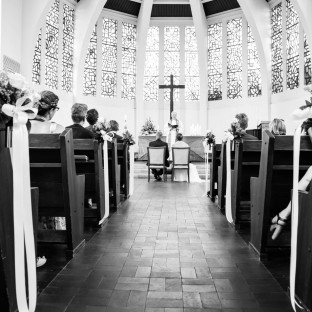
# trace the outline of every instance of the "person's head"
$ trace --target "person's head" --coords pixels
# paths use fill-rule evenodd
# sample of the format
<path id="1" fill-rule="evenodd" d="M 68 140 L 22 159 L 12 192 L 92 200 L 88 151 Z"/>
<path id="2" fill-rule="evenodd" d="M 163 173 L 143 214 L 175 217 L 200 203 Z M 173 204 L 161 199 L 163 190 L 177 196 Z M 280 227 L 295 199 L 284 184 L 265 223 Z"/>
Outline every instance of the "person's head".
<path id="1" fill-rule="evenodd" d="M 91 109 L 87 111 L 87 113 L 86 118 L 88 122 L 91 126 L 95 124 L 98 120 L 99 116 L 98 111 L 95 109 Z"/>
<path id="2" fill-rule="evenodd" d="M 181 133 L 177 133 L 176 138 L 177 141 L 182 141 L 183 139 L 183 134 Z"/>
<path id="3" fill-rule="evenodd" d="M 240 125 L 240 126 L 244 131 L 248 126 L 248 116 L 244 113 L 238 113 L 240 114 L 236 114 L 235 117 L 238 121 Z"/>
<path id="4" fill-rule="evenodd" d="M 275 118 L 270 122 L 269 129 L 272 133 L 272 134 L 277 135 L 286 135 L 286 127 L 285 123 L 283 119 L 279 119 Z"/>
<path id="5" fill-rule="evenodd" d="M 171 116 L 172 118 L 176 119 L 177 117 L 177 112 L 176 111 L 172 111 Z"/>
<path id="6" fill-rule="evenodd" d="M 303 122 L 301 127 L 303 132 L 304 132 L 305 135 L 309 135 L 308 131 L 311 127 L 312 129 L 312 118 L 309 118 L 307 119 Z"/>
<path id="7" fill-rule="evenodd" d="M 114 120 L 110 120 L 109 123 L 109 127 L 110 131 L 117 131 L 119 130 L 119 126 L 118 122 Z"/>
<path id="8" fill-rule="evenodd" d="M 45 118 L 50 121 L 53 117 L 55 113 L 59 108 L 58 106 L 59 98 L 57 95 L 50 91 L 42 91 L 40 94 L 41 98 L 38 102 L 37 105 L 38 111 L 37 115 Z"/>
<path id="9" fill-rule="evenodd" d="M 71 111 L 71 116 L 74 123 L 77 124 L 84 123 L 85 121 L 86 116 L 88 108 L 86 104 L 76 103 L 72 106 Z"/>
<path id="10" fill-rule="evenodd" d="M 163 135 L 163 134 L 159 129 L 156 133 L 156 139 L 161 139 Z"/>

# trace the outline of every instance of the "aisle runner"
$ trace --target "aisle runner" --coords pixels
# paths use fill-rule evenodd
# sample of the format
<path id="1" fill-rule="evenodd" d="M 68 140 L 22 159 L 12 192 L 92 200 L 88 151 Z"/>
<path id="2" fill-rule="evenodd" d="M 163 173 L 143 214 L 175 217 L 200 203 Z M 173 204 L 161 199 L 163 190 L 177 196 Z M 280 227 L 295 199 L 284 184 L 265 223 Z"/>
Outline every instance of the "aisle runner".
<path id="1" fill-rule="evenodd" d="M 29 147 L 28 134 L 26 126 L 28 119 L 34 119 L 37 113 L 37 109 L 32 108 L 32 102 L 22 107 L 22 105 L 28 97 L 23 97 L 18 99 L 15 106 L 8 104 L 3 105 L 2 110 L 5 114 L 13 118 L 12 149 L 13 187 L 14 232 L 15 273 L 16 295 L 18 308 L 19 312 L 34 312 L 36 307 L 37 284 L 36 277 L 36 261 L 34 239 L 32 209 L 30 183 L 29 156 Z M 25 250 L 26 252 L 26 258 L 28 282 L 29 308 L 27 302 L 25 268 Z"/>

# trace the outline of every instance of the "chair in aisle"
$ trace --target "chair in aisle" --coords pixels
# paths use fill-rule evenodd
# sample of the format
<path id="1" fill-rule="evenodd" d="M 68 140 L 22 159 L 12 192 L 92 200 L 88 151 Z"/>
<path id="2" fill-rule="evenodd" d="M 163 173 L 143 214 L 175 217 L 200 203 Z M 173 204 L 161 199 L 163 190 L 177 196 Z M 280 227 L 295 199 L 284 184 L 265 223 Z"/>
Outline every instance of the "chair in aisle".
<path id="1" fill-rule="evenodd" d="M 172 166 L 172 181 L 174 180 L 175 170 L 187 170 L 188 182 L 190 182 L 189 168 L 190 160 L 190 147 L 173 147 L 172 150 L 172 161 L 173 159 Z"/>
<path id="2" fill-rule="evenodd" d="M 163 147 L 147 147 L 148 163 L 147 161 L 148 171 L 148 183 L 150 180 L 150 170 L 155 169 L 163 169 L 164 179 L 165 182 L 167 179 L 167 173 L 165 153 L 165 146 Z"/>

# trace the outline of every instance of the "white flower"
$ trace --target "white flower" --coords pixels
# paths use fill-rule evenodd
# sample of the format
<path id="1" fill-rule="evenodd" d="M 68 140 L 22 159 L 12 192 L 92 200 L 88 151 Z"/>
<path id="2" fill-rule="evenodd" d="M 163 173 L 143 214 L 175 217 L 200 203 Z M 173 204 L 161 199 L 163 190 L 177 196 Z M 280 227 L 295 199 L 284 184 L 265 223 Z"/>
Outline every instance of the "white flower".
<path id="1" fill-rule="evenodd" d="M 8 75 L 10 84 L 15 88 L 18 89 L 23 90 L 26 86 L 26 82 L 25 78 L 21 75 L 17 73 L 9 73 Z"/>
<path id="2" fill-rule="evenodd" d="M 233 118 L 232 123 L 232 124 L 237 123 L 239 123 L 239 120 L 237 118 Z"/>
<path id="3" fill-rule="evenodd" d="M 307 84 L 304 88 L 304 92 L 305 91 L 312 93 L 312 84 L 308 85 Z"/>
<path id="4" fill-rule="evenodd" d="M 234 136 L 229 131 L 225 131 L 223 140 L 221 141 L 226 142 L 229 140 L 231 140 L 231 142 L 234 138 Z"/>

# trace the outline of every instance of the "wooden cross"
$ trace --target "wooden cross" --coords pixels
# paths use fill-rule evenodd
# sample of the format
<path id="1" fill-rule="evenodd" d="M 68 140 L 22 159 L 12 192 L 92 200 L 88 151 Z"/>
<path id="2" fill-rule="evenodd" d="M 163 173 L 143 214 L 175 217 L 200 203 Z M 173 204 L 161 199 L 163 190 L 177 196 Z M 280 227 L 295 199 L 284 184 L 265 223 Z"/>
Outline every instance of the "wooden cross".
<path id="1" fill-rule="evenodd" d="M 171 119 L 171 114 L 173 110 L 173 91 L 175 88 L 179 88 L 184 89 L 185 87 L 185 85 L 174 85 L 173 82 L 173 75 L 170 75 L 170 85 L 159 85 L 160 90 L 161 89 L 164 89 L 169 88 L 170 90 L 170 117 Z"/>

